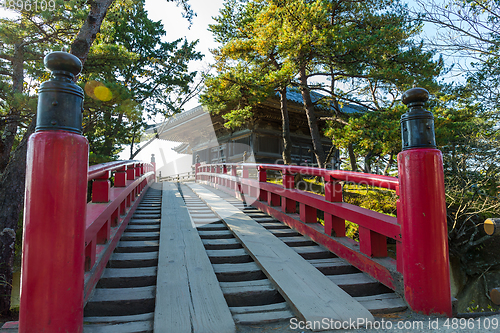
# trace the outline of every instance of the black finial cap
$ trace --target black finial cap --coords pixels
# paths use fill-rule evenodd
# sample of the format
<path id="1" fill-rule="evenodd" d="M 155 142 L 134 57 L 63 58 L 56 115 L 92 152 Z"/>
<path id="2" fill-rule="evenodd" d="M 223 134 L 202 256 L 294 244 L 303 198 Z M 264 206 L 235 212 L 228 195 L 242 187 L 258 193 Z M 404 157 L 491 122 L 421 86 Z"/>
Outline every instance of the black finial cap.
<path id="1" fill-rule="evenodd" d="M 425 102 L 429 101 L 429 93 L 426 89 L 417 87 L 418 88 L 413 88 L 406 91 L 402 96 L 402 103 L 409 106 L 409 107 L 416 106 L 423 106 Z"/>
<path id="2" fill-rule="evenodd" d="M 45 67 L 52 71 L 55 75 L 59 74 L 71 77 L 72 78 L 79 74 L 82 69 L 82 64 L 80 60 L 75 56 L 69 53 L 61 51 L 56 51 L 48 54 L 44 59 L 44 63 Z"/>
<path id="3" fill-rule="evenodd" d="M 82 62 L 76 57 L 66 52 L 57 51 L 49 53 L 44 59 L 44 63 L 47 68 L 52 71 L 53 77 L 49 80 L 42 83 L 39 89 L 39 92 L 36 131 L 44 131 L 61 130 L 81 134 L 82 130 L 82 118 L 84 93 L 82 88 L 75 84 L 74 80 L 75 76 L 79 74 L 82 68 Z"/>
<path id="4" fill-rule="evenodd" d="M 401 116 L 402 146 L 403 150 L 418 148 L 436 148 L 434 129 L 434 118 L 431 112 L 424 109 L 425 102 L 429 100 L 429 92 L 423 88 L 411 88 L 402 95 L 402 103 L 405 104 L 409 107 L 409 111 Z"/>

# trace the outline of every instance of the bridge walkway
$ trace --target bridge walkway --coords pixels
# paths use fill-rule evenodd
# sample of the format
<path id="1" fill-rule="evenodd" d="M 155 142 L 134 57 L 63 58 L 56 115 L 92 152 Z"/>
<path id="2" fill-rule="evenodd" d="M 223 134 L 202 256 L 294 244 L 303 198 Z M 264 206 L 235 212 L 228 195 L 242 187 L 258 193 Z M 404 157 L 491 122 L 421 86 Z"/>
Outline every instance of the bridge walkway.
<path id="1" fill-rule="evenodd" d="M 297 319 L 311 321 L 326 318 L 343 321 L 358 318 L 371 319 L 373 314 L 397 312 L 406 309 L 406 303 L 388 288 L 291 228 L 245 203 L 211 187 L 193 183 L 179 183 L 165 182 L 154 185 L 145 195 L 116 248 L 102 277 L 85 307 L 84 333 L 109 332 L 235 332 L 240 325 L 253 325 Z"/>

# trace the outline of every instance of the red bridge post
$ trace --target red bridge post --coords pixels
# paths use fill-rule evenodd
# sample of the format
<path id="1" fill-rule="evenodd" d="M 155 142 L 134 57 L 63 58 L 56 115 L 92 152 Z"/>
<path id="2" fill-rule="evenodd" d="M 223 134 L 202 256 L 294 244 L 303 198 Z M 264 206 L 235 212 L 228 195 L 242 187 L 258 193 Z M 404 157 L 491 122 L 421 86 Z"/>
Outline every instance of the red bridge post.
<path id="1" fill-rule="evenodd" d="M 45 66 L 53 72 L 53 79 L 42 84 L 39 93 L 36 133 L 31 136 L 28 144 L 23 244 L 19 325 L 19 333 L 54 332 L 83 332 L 84 244 L 86 209 L 88 157 L 88 141 L 81 135 L 83 90 L 73 83 L 73 79 L 81 70 L 81 62 L 71 54 L 63 52 L 52 52 L 44 58 Z"/>
<path id="2" fill-rule="evenodd" d="M 442 154 L 435 146 L 433 115 L 422 107 L 430 96 L 425 89 L 415 88 L 403 93 L 402 102 L 410 107 L 410 111 L 403 115 L 401 119 L 403 144 L 403 151 L 398 155 L 399 187 L 402 212 L 397 212 L 405 217 L 401 226 L 403 254 L 403 269 L 405 298 L 412 310 L 428 315 L 432 313 L 452 315 L 450 284 L 448 242 L 444 180 Z"/>

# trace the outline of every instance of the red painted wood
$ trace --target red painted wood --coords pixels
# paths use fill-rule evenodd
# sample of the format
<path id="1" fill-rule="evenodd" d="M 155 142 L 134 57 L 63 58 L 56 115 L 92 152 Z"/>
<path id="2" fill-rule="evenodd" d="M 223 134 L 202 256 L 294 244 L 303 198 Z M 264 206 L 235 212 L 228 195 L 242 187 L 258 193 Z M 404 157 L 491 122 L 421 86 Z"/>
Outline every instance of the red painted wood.
<path id="1" fill-rule="evenodd" d="M 113 213 L 112 212 L 111 219 L 111 227 L 114 227 L 118 225 L 120 221 L 119 206 L 118 209 L 117 207 Z"/>
<path id="2" fill-rule="evenodd" d="M 330 176 L 334 179 L 340 181 L 345 181 L 354 183 L 367 185 L 396 190 L 399 185 L 398 178 L 394 177 L 356 172 L 336 170 L 330 170 L 301 166 L 285 165 L 263 164 L 259 164 L 259 166 L 267 170 L 285 171 L 294 174 L 299 173 L 299 174 L 324 177 Z M 244 166 L 256 167 L 256 164 L 238 164 Z"/>
<path id="3" fill-rule="evenodd" d="M 445 314 L 452 317 L 450 283 L 448 241 L 443 165 L 441 152 L 436 149 L 412 149 L 399 153 L 398 158 L 398 166 L 400 182 L 400 192 L 401 206 L 404 218 L 401 228 L 403 248 L 403 270 L 405 285 L 405 299 L 413 310 L 428 315 L 432 313 Z"/>
<path id="4" fill-rule="evenodd" d="M 266 193 L 268 194 L 267 201 L 268 205 L 273 206 L 279 206 L 281 203 L 280 198 L 281 200 L 280 196 L 274 193 L 270 192 Z"/>
<path id="5" fill-rule="evenodd" d="M 311 223 L 307 224 L 302 222 L 297 214 L 289 214 L 285 213 L 278 207 L 271 207 L 263 202 L 256 201 L 251 204 L 266 213 L 283 222 L 300 233 L 308 236 L 316 242 L 321 244 L 341 258 L 345 259 L 352 265 L 365 272 L 388 287 L 394 290 L 396 289 L 393 276 L 396 271 L 396 261 L 391 258 L 373 259 L 360 252 L 358 243 L 346 237 L 332 237 L 324 233 L 322 226 L 317 223 Z M 237 193 L 230 189 L 214 184 L 207 183 L 231 195 L 235 196 Z"/>
<path id="6" fill-rule="evenodd" d="M 115 176 L 114 187 L 125 187 L 126 185 L 127 176 L 126 171 L 126 166 L 121 166 L 123 167 L 118 168 L 115 173 L 114 176 Z"/>
<path id="7" fill-rule="evenodd" d="M 110 237 L 110 241 L 103 245 L 96 245 L 96 256 L 95 263 L 90 271 L 86 272 L 84 278 L 85 283 L 83 292 L 84 296 L 84 305 L 90 296 L 92 291 L 102 275 L 109 259 L 126 227 L 143 197 L 140 197 L 140 200 L 136 200 L 132 207 L 129 209 L 123 217 L 122 221 L 118 226 L 111 228 Z M 150 184 L 154 182 L 154 174 L 151 172 L 143 176 L 148 177 L 148 182 L 144 189 L 144 191 L 148 189 Z"/>
<path id="8" fill-rule="evenodd" d="M 265 169 L 258 168 L 258 178 L 259 182 L 267 182 L 267 173 Z M 259 196 L 259 200 L 263 201 L 267 200 L 268 196 L 268 192 L 264 190 L 263 190 L 259 187 L 258 191 L 259 193 L 258 198 Z"/>
<path id="9" fill-rule="evenodd" d="M 83 332 L 83 296 L 85 212 L 87 189 L 88 151 L 88 142 L 83 136 L 63 131 L 42 131 L 31 135 L 28 142 L 23 243 L 20 304 L 19 317 L 20 321 L 19 332 L 25 333 L 40 332 Z"/>
<path id="10" fill-rule="evenodd" d="M 105 171 L 96 178 L 94 180 L 92 183 L 92 202 L 97 203 L 101 203 L 110 201 L 110 193 L 111 183 L 109 180 L 109 171 Z"/>
<path id="11" fill-rule="evenodd" d="M 96 240 L 95 238 L 90 241 L 85 243 L 85 255 L 84 268 L 85 272 L 90 271 L 93 266 L 94 266 L 96 259 Z"/>
<path id="12" fill-rule="evenodd" d="M 323 196 L 294 189 L 285 190 L 279 185 L 268 183 L 264 183 L 261 187 L 270 192 L 278 193 L 283 196 L 305 204 L 317 209 L 328 212 L 338 217 L 366 227 L 388 237 L 398 240 L 401 240 L 400 227 L 395 217 L 390 216 L 363 208 L 350 204 L 342 202 L 329 202 L 325 201 Z"/>
<path id="13" fill-rule="evenodd" d="M 134 180 L 135 178 L 135 165 L 133 164 L 129 165 L 127 167 L 126 173 L 127 171 L 127 180 Z"/>
<path id="14" fill-rule="evenodd" d="M 402 244 L 401 242 L 397 242 L 396 252 L 397 254 L 396 259 L 397 257 L 397 268 L 398 272 L 403 273 L 404 266 L 403 263 L 403 254 L 402 256 L 403 250 Z M 396 204 L 397 210 L 397 220 L 398 224 L 402 225 L 404 220 L 404 218 L 403 214 L 404 214 L 401 204 L 401 198 L 399 195 L 399 197 Z"/>
<path id="15" fill-rule="evenodd" d="M 376 232 L 399 241 L 401 240 L 401 230 L 396 218 L 391 216 L 376 212 L 350 204 L 342 202 L 327 202 L 324 197 L 319 195 L 294 189 L 286 189 L 279 185 L 271 183 L 261 183 L 253 179 L 244 179 L 230 176 L 226 176 L 236 181 L 240 181 L 242 185 L 256 187 L 260 186 L 263 190 L 277 194 L 281 196 L 304 204 L 331 214 L 345 220 L 351 221 L 355 223 L 366 227 Z"/>
<path id="16" fill-rule="evenodd" d="M 299 208 L 300 218 L 303 222 L 308 223 L 317 223 L 317 211 L 315 208 L 300 202 L 299 204 Z"/>
<path id="17" fill-rule="evenodd" d="M 110 238 L 110 229 L 111 227 L 110 220 L 107 220 L 98 232 L 96 236 L 96 244 L 105 244 Z"/>
<path id="18" fill-rule="evenodd" d="M 111 217 L 122 204 L 123 200 L 127 198 L 134 188 L 138 186 L 142 181 L 144 179 L 149 178 L 149 182 L 151 182 L 153 178 L 153 174 L 151 172 L 133 181 L 127 181 L 127 187 L 123 188 L 112 188 L 110 192 L 110 202 L 106 203 L 91 203 L 87 204 L 87 213 L 86 222 L 85 241 L 90 241 L 99 231 L 107 220 L 111 218 Z M 124 215 L 125 211 L 124 211 L 119 215 Z"/>
<path id="19" fill-rule="evenodd" d="M 327 235 L 339 237 L 345 237 L 345 220 L 329 213 L 326 210 L 324 213 L 324 230 Z M 325 200 L 331 202 L 343 202 L 343 192 L 342 185 L 338 182 L 334 181 L 331 176 L 325 177 Z"/>
<path id="20" fill-rule="evenodd" d="M 285 197 L 282 197 L 281 202 L 282 204 L 281 209 L 286 212 L 289 213 L 295 213 L 296 211 L 296 202 L 293 200 L 289 199 Z M 283 188 L 288 189 L 292 189 L 295 187 L 294 180 L 294 176 L 288 172 L 284 170 L 282 176 Z"/>
<path id="21" fill-rule="evenodd" d="M 359 237 L 360 251 L 365 254 L 371 257 L 387 257 L 387 237 L 386 237 L 364 227 L 359 227 L 358 231 L 359 233 Z"/>

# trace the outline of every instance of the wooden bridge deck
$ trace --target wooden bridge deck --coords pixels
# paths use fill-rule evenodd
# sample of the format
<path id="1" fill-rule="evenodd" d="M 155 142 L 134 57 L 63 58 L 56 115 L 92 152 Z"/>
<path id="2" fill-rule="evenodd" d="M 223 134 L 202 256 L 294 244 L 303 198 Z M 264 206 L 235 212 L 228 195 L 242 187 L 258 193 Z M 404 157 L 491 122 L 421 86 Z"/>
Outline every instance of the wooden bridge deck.
<path id="1" fill-rule="evenodd" d="M 155 185 L 154 194 L 145 197 L 117 247 L 94 293 L 85 307 L 84 333 L 112 332 L 121 333 L 130 332 L 236 332 L 238 325 L 277 322 L 288 323 L 291 318 L 307 321 L 346 321 L 358 319 L 373 320 L 372 314 L 394 312 L 406 309 L 406 303 L 390 290 L 298 232 L 256 209 L 245 205 L 240 201 L 212 188 L 195 183 L 179 184 L 166 182 Z"/>

